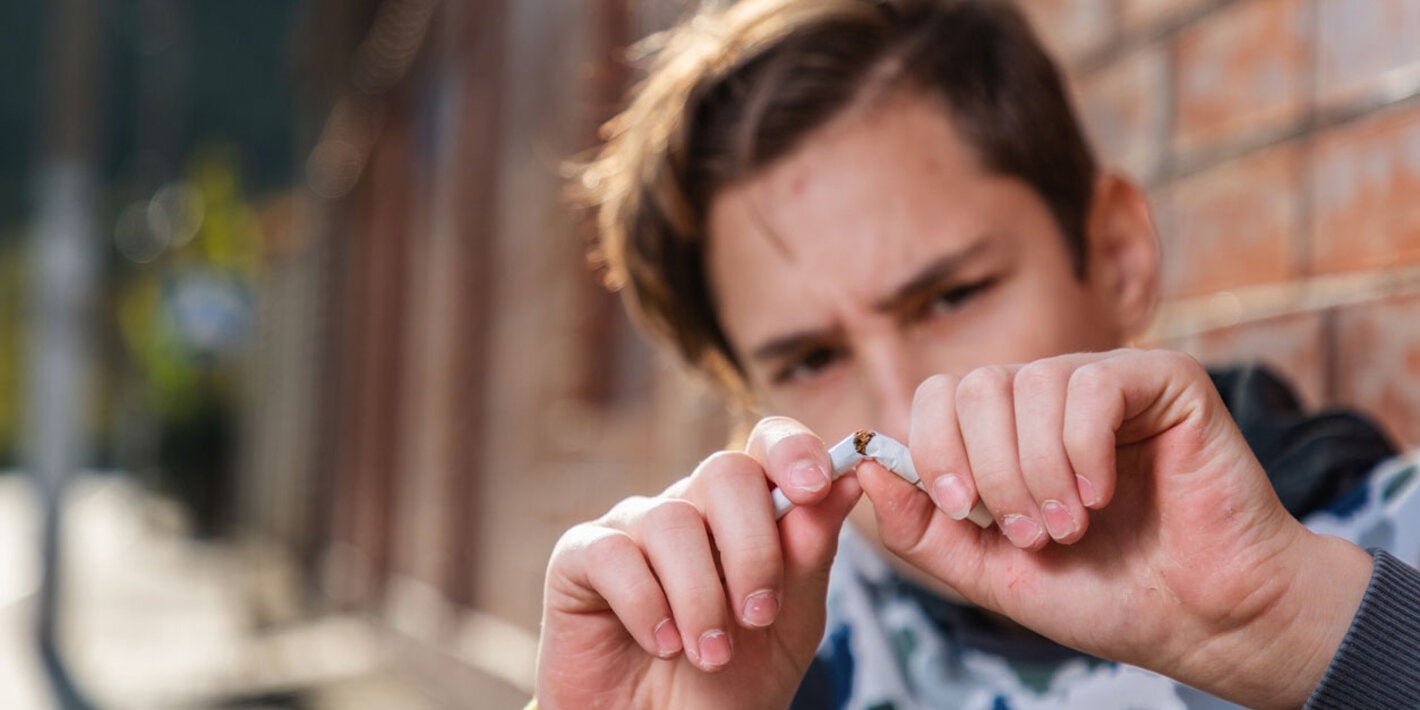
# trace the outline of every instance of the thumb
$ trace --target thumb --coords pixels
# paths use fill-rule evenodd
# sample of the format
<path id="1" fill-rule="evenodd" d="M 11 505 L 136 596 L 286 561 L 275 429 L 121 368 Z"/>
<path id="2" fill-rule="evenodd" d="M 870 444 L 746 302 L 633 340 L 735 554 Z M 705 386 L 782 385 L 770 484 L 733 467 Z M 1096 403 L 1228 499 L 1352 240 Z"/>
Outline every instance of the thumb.
<path id="1" fill-rule="evenodd" d="M 862 491 L 856 477 L 850 474 L 836 480 L 826 495 L 818 504 L 798 506 L 788 512 L 779 522 L 785 574 L 783 611 L 773 627 L 790 640 L 791 646 L 811 656 L 823 634 L 829 569 L 838 548 L 839 534 L 848 514 L 861 497 Z"/>
<path id="2" fill-rule="evenodd" d="M 830 491 L 817 504 L 797 506 L 786 513 L 779 523 L 786 575 L 791 578 L 806 576 L 826 576 L 828 568 L 836 554 L 839 534 L 847 516 L 861 497 L 862 491 L 856 476 L 846 474 L 833 483 Z"/>
<path id="3" fill-rule="evenodd" d="M 873 506 L 879 535 L 885 547 L 909 563 L 940 579 L 968 598 L 978 599 L 990 589 L 984 582 L 982 573 L 993 547 L 999 547 L 1003 537 L 993 528 L 983 529 L 968 520 L 954 520 L 939 509 L 925 492 L 874 462 L 866 462 L 858 467 L 858 480 Z"/>

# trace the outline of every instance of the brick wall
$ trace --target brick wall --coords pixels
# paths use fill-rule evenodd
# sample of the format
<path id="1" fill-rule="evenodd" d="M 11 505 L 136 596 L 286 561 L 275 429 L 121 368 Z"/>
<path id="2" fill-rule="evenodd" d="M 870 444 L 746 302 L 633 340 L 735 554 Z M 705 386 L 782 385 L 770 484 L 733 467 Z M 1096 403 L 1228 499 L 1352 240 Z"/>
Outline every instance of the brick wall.
<path id="1" fill-rule="evenodd" d="M 1420 446 L 1420 99 L 1420 0 L 1031 0 L 1023 4 L 1067 69 L 1085 121 L 1102 159 L 1139 181 L 1150 194 L 1164 249 L 1162 302 L 1148 343 L 1186 349 L 1211 362 L 1259 358 L 1272 363 L 1293 380 L 1309 405 L 1353 405 L 1376 415 L 1399 441 Z"/>

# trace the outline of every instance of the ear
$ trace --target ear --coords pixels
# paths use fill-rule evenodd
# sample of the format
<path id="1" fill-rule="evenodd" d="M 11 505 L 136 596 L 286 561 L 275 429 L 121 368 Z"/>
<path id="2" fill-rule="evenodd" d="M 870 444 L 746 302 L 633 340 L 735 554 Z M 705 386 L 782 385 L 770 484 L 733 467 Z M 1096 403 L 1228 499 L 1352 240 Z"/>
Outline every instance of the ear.
<path id="1" fill-rule="evenodd" d="M 1121 341 L 1126 342 L 1142 334 L 1152 316 L 1159 289 L 1159 248 L 1157 234 L 1146 197 L 1140 188 L 1123 176 L 1105 172 L 1097 179 L 1087 224 L 1089 250 L 1087 278 L 1104 311 L 1113 313 Z"/>

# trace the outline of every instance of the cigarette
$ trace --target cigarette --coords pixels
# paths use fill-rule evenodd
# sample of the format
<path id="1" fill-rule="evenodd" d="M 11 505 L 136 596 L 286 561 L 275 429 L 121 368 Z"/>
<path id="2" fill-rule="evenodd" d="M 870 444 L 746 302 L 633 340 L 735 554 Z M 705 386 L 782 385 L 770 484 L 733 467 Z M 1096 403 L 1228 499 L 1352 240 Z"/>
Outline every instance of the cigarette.
<path id="1" fill-rule="evenodd" d="M 859 430 L 828 449 L 833 468 L 831 478 L 835 481 L 844 474 L 855 469 L 858 464 L 865 460 L 872 460 L 910 483 L 923 488 L 922 482 L 916 471 L 908 447 L 888 436 L 870 430 Z M 982 528 L 990 527 L 994 520 L 982 502 L 978 501 L 966 518 Z M 779 488 L 772 492 L 776 520 L 782 518 L 794 505 Z"/>

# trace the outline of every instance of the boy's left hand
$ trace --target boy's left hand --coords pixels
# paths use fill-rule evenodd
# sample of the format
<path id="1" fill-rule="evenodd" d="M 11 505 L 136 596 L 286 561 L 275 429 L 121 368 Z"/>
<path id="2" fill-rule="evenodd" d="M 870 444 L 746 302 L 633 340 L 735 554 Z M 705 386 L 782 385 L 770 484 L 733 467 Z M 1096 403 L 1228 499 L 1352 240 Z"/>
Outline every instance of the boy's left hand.
<path id="1" fill-rule="evenodd" d="M 960 378 L 939 375 L 924 382 L 914 400 L 910 438 L 914 462 L 931 497 L 878 467 L 861 466 L 858 478 L 877 511 L 879 531 L 887 548 L 974 601 L 1076 649 L 1152 669 L 1250 706 L 1301 705 L 1340 643 L 1370 576 L 1370 557 L 1352 544 L 1310 533 L 1283 508 L 1203 368 L 1189 356 L 1171 352 L 1125 350 L 1051 358 L 1022 366 L 983 368 Z M 961 519 L 979 496 L 1000 526 L 983 530 Z"/>

